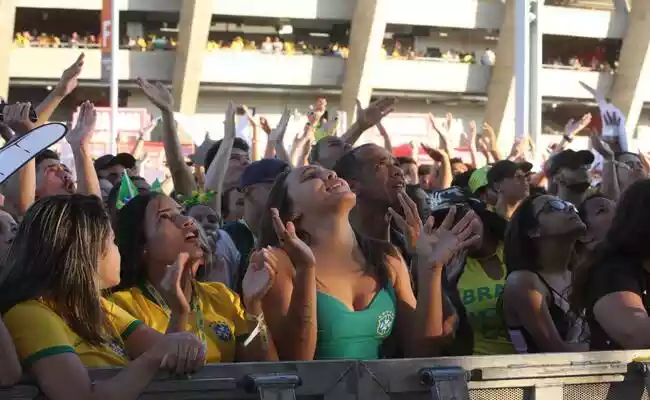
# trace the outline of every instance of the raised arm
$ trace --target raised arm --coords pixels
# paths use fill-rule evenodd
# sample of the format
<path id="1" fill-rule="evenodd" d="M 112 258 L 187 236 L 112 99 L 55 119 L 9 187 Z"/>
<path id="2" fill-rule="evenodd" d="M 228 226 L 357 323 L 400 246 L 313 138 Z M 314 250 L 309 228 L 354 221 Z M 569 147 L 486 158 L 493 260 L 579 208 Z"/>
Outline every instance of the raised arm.
<path id="1" fill-rule="evenodd" d="M 92 103 L 86 101 L 81 105 L 79 114 L 76 125 L 68 131 L 66 138 L 72 149 L 77 177 L 78 187 L 77 191 L 102 198 L 99 182 L 94 166 L 91 153 L 90 143 L 95 129 L 96 117 L 96 111 Z"/>
<path id="2" fill-rule="evenodd" d="M 211 205 L 217 213 L 221 214 L 221 205 L 224 181 L 228 168 L 228 164 L 232 151 L 236 135 L 236 131 L 234 119 L 235 118 L 236 106 L 231 102 L 229 102 L 225 117 L 224 128 L 224 137 L 215 157 L 205 174 L 205 183 L 204 190 L 216 192 Z"/>
<path id="3" fill-rule="evenodd" d="M 377 124 L 387 115 L 394 111 L 394 107 L 397 101 L 395 98 L 380 98 L 364 109 L 358 99 L 357 102 L 357 119 L 341 137 L 342 140 L 348 145 L 353 146 L 358 140 L 364 132 Z"/>
<path id="4" fill-rule="evenodd" d="M 155 105 L 160 111 L 162 115 L 163 127 L 163 141 L 165 154 L 174 184 L 174 188 L 178 194 L 188 196 L 197 189 L 195 181 L 191 171 L 185 163 L 181 144 L 178 136 L 177 125 L 174 118 L 173 111 L 173 96 L 163 84 L 159 82 L 154 85 L 141 78 L 137 78 L 137 84 L 151 103 Z"/>

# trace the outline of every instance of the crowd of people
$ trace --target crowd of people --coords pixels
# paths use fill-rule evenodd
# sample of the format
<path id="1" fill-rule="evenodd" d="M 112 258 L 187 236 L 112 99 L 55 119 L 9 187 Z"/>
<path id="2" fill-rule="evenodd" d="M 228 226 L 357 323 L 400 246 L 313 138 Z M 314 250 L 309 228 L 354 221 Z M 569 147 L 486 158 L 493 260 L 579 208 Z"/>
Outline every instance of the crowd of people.
<path id="1" fill-rule="evenodd" d="M 469 124 L 470 163 L 451 157 L 449 132 L 452 116 L 433 126 L 439 137 L 438 144 L 418 143 L 434 162 L 421 165 L 412 157 L 395 158 L 382 119 L 394 110 L 396 99 L 384 97 L 365 106 L 359 103 L 355 120 L 341 135 L 334 135 L 326 99 L 319 98 L 310 111 L 309 121 L 288 150 L 283 143 L 292 114 L 286 110 L 277 126 L 251 116 L 251 142 L 236 137 L 234 117 L 247 109 L 230 102 L 225 113 L 224 138 L 209 145 L 204 158 L 190 167 L 183 156 L 174 117 L 173 97 L 165 86 L 140 79 L 136 83 L 162 117 L 164 149 L 171 176 L 170 182 L 148 182 L 137 174 L 138 151 L 91 159 L 89 150 L 96 117 L 92 103 L 82 103 L 77 121 L 65 134 L 74 156 L 75 177 L 54 151 L 45 150 L 19 169 L 1 188 L 4 201 L 0 216 L 0 385 L 11 385 L 28 371 L 48 398 L 136 398 L 160 369 L 189 375 L 207 363 L 394 358 L 557 352 L 649 348 L 646 288 L 650 281 L 649 257 L 642 242 L 650 233 L 650 182 L 646 157 L 626 150 L 625 129 L 618 114 L 606 114 L 602 131 L 589 132 L 598 163 L 592 151 L 566 149 L 576 135 L 589 129 L 592 115 L 568 123 L 561 141 L 550 148 L 542 168 L 533 171 L 529 139 L 516 139 L 509 154 L 501 154 L 493 127 Z M 11 103 L 3 111 L 5 137 L 11 143 L 47 122 L 59 103 L 75 89 L 85 60 L 82 54 L 41 104 Z M 91 381 L 88 369 L 112 366 L 124 367 L 113 378 Z M 385 142 L 355 146 L 364 132 L 376 127 Z M 33 108 L 38 118 L 34 123 L 28 116 Z"/>

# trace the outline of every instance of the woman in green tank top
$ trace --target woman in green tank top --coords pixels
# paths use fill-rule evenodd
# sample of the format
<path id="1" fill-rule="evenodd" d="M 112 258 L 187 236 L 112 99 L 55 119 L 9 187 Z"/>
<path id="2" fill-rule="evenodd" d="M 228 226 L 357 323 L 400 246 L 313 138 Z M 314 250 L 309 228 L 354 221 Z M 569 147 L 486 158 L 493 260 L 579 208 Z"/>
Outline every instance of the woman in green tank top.
<path id="1" fill-rule="evenodd" d="M 421 229 L 417 249 L 420 302 L 416 302 L 408 269 L 397 250 L 387 242 L 362 237 L 354 232 L 349 222 L 349 214 L 357 199 L 345 181 L 338 178 L 333 172 L 317 166 L 304 166 L 279 176 L 271 192 L 267 204 L 269 211 L 261 222 L 257 259 L 267 263 L 275 272 L 274 283 L 263 303 L 265 317 L 281 360 L 343 359 L 369 360 L 387 356 L 381 349 L 386 338 L 395 337 L 398 345 L 406 356 L 415 357 L 439 355 L 439 340 L 451 332 L 443 314 L 442 267 L 456 252 L 474 242 L 470 225 L 474 217 L 469 215 L 452 228 L 453 215 L 437 230 L 433 230 L 433 220 L 428 221 Z M 415 204 L 403 194 L 399 196 L 406 217 L 410 222 L 419 221 Z"/>

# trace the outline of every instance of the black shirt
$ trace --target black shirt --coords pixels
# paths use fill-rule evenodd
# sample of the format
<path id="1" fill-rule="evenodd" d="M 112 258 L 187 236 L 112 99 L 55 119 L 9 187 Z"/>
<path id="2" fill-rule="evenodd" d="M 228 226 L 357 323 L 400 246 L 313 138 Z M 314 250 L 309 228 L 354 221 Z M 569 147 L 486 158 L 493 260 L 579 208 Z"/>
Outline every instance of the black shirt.
<path id="1" fill-rule="evenodd" d="M 606 334 L 604 330 L 596 320 L 593 311 L 594 305 L 602 298 L 609 294 L 619 292 L 630 292 L 638 294 L 643 301 L 646 311 L 650 311 L 646 291 L 650 284 L 650 274 L 637 262 L 623 259 L 609 261 L 599 265 L 594 268 L 589 279 L 586 295 L 587 304 L 586 317 L 591 333 L 591 341 L 590 350 L 595 351 L 620 350 L 625 349 Z"/>

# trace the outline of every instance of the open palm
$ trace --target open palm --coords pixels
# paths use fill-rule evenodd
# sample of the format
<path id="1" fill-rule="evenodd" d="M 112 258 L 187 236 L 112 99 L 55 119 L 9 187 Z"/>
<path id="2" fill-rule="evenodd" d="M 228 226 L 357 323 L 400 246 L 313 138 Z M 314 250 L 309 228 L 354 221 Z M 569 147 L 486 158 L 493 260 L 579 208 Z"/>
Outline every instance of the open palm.
<path id="1" fill-rule="evenodd" d="M 279 213 L 277 209 L 271 209 L 273 225 L 275 231 L 278 236 L 282 249 L 286 252 L 293 264 L 297 268 L 310 267 L 315 265 L 315 257 L 310 247 L 297 236 L 294 224 L 290 221 L 285 225 L 280 218 Z"/>
<path id="2" fill-rule="evenodd" d="M 245 275 L 242 282 L 242 289 L 244 297 L 247 302 L 261 301 L 269 291 L 273 284 L 276 272 L 276 259 L 269 249 L 262 249 L 257 251 L 252 255 L 250 264 L 246 271 Z"/>
<path id="3" fill-rule="evenodd" d="M 172 111 L 173 107 L 173 97 L 171 93 L 162 83 L 158 82 L 155 85 L 142 78 L 137 78 L 136 83 L 144 93 L 151 103 L 152 103 L 162 111 Z"/>
<path id="4" fill-rule="evenodd" d="M 434 220 L 432 216 L 427 220 L 418 239 L 416 248 L 416 252 L 420 261 L 419 265 L 430 269 L 443 267 L 446 264 L 461 250 L 478 243 L 481 238 L 474 234 L 474 227 L 475 215 L 473 211 L 468 212 L 459 222 L 452 226 L 456 213 L 456 208 L 452 207 L 440 227 L 436 229 L 433 228 L 434 224 Z"/>
<path id="5" fill-rule="evenodd" d="M 72 147 L 77 147 L 89 144 L 95 130 L 95 126 L 97 117 L 95 108 L 93 104 L 87 101 L 81 105 L 79 114 L 77 120 L 76 125 L 67 132 L 66 139 Z"/>

